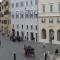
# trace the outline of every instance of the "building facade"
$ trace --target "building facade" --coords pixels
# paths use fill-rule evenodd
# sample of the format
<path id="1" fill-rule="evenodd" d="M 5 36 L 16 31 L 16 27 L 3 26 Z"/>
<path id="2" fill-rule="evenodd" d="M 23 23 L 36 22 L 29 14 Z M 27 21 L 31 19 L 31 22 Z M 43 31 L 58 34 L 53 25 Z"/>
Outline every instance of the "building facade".
<path id="1" fill-rule="evenodd" d="M 0 5 L 0 32 L 1 30 L 1 19 L 2 15 L 1 8 L 1 2 Z"/>
<path id="2" fill-rule="evenodd" d="M 14 31 L 14 35 L 17 36 L 18 35 L 24 39 L 22 40 L 26 40 L 31 41 L 32 40 L 37 41 L 38 39 L 38 38 L 37 34 L 38 36 L 37 31 L 37 14 L 38 16 L 37 11 L 37 0 L 11 0 L 9 1 L 10 9 L 9 7 L 11 18 L 11 35 L 13 30 Z"/>
<path id="3" fill-rule="evenodd" d="M 39 42 L 50 43 L 60 44 L 60 0 L 38 0 L 38 14 L 39 12 L 38 17 L 38 26 L 39 30 L 38 28 L 39 35 L 38 33 L 39 37 L 38 35 L 39 39 Z"/>
<path id="4" fill-rule="evenodd" d="M 1 29 L 2 33 L 7 34 L 5 35 L 9 35 L 10 29 L 10 20 L 9 15 L 10 17 L 9 8 L 9 4 L 8 0 L 3 0 L 1 3 L 1 20 L 0 25 L 1 23 Z"/>

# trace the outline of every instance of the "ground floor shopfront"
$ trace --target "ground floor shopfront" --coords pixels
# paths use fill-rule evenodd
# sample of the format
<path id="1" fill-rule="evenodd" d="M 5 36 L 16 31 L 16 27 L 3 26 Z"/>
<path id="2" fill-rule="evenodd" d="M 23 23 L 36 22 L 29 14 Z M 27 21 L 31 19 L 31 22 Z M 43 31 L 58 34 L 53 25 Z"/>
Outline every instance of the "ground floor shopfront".
<path id="1" fill-rule="evenodd" d="M 23 31 L 25 30 L 19 31 L 17 29 L 17 31 L 14 29 L 12 29 L 12 34 L 15 36 L 19 36 L 23 38 L 23 40 L 33 41 L 37 42 L 38 40 L 38 33 L 33 31 Z"/>
<path id="2" fill-rule="evenodd" d="M 45 25 L 47 26 L 44 25 L 43 27 L 43 24 L 39 31 L 39 42 L 51 43 L 60 44 L 60 27 L 59 29 L 60 26 L 58 25 Z"/>
<path id="3" fill-rule="evenodd" d="M 38 20 L 38 34 L 39 42 L 48 43 L 60 44 L 60 16 L 56 16 L 55 14 L 55 16 L 53 15 L 49 16 L 51 15 L 44 16 L 46 15 L 39 17 Z"/>

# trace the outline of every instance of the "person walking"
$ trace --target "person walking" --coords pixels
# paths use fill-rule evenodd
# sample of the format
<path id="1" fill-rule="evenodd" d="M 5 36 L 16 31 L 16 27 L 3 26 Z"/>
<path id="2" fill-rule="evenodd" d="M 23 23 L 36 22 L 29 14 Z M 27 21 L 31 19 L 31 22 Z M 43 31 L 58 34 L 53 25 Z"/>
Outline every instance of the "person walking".
<path id="1" fill-rule="evenodd" d="M 0 47 L 1 45 L 1 39 L 0 41 Z"/>
<path id="2" fill-rule="evenodd" d="M 47 60 L 47 53 L 45 53 L 45 60 Z"/>
<path id="3" fill-rule="evenodd" d="M 12 54 L 14 55 L 14 60 L 16 60 L 16 53 Z"/>
<path id="4" fill-rule="evenodd" d="M 55 52 L 55 54 L 58 54 L 58 49 L 56 49 Z"/>

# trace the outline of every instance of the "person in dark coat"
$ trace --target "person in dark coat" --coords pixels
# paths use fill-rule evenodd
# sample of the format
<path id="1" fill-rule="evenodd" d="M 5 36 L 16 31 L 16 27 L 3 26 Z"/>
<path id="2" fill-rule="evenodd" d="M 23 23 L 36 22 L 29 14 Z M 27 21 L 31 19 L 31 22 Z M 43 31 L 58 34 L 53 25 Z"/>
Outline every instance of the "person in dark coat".
<path id="1" fill-rule="evenodd" d="M 45 60 L 47 60 L 47 53 L 45 53 Z"/>
<path id="2" fill-rule="evenodd" d="M 0 47 L 1 45 L 1 39 L 0 41 Z"/>
<path id="3" fill-rule="evenodd" d="M 16 53 L 14 53 L 14 60 L 16 60 Z"/>
<path id="4" fill-rule="evenodd" d="M 58 49 L 56 49 L 55 52 L 55 54 L 58 54 Z"/>

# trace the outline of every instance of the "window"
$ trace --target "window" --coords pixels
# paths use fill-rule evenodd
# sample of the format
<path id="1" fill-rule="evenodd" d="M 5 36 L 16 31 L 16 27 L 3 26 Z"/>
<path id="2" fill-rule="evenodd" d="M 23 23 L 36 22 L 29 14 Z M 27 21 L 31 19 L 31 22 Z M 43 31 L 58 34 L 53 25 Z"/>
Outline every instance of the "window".
<path id="1" fill-rule="evenodd" d="M 24 14 L 21 10 L 20 14 L 20 18 L 24 18 Z"/>
<path id="2" fill-rule="evenodd" d="M 9 4 L 8 0 L 7 2 L 6 0 L 5 6 L 8 6 Z"/>
<path id="3" fill-rule="evenodd" d="M 4 11 L 4 15 L 6 15 L 10 13 L 8 12 L 10 11 L 6 10 Z"/>
<path id="4" fill-rule="evenodd" d="M 21 37 L 23 41 L 24 36 L 24 32 L 22 30 L 21 33 Z"/>
<path id="5" fill-rule="evenodd" d="M 51 3 L 50 8 L 50 12 L 53 12 L 53 5 Z"/>
<path id="6" fill-rule="evenodd" d="M 30 14 L 30 18 L 33 18 L 33 11 L 31 9 Z"/>
<path id="7" fill-rule="evenodd" d="M 1 12 L 1 8 L 0 6 L 0 10 Z"/>
<path id="8" fill-rule="evenodd" d="M 20 14 L 20 17 L 23 18 L 25 16 L 22 14 Z"/>
<path id="9" fill-rule="evenodd" d="M 60 41 L 60 29 L 58 30 L 57 31 L 57 40 Z"/>
<path id="10" fill-rule="evenodd" d="M 10 20 L 8 20 L 8 25 L 11 24 Z"/>
<path id="11" fill-rule="evenodd" d="M 23 0 L 21 3 L 21 6 L 23 6 Z"/>
<path id="12" fill-rule="evenodd" d="M 31 24 L 31 29 L 32 31 L 33 27 Z"/>
<path id="13" fill-rule="evenodd" d="M 22 28 L 23 30 L 23 26 L 22 24 Z"/>
<path id="14" fill-rule="evenodd" d="M 34 13 L 34 18 L 37 18 L 38 16 L 38 14 L 36 10 Z"/>
<path id="15" fill-rule="evenodd" d="M 41 33 L 41 37 L 42 39 L 46 39 L 46 29 L 42 29 Z"/>
<path id="16" fill-rule="evenodd" d="M 53 39 L 54 41 L 54 31 L 55 30 L 51 29 L 49 31 L 49 40 L 51 44 Z"/>
<path id="17" fill-rule="evenodd" d="M 19 36 L 19 31 L 17 31 L 17 36 Z"/>
<path id="18" fill-rule="evenodd" d="M 12 3 L 12 8 L 14 8 L 14 3 Z"/>
<path id="19" fill-rule="evenodd" d="M 7 24 L 7 20 L 4 20 L 4 24 Z"/>
<path id="20" fill-rule="evenodd" d="M 60 13 L 60 4 L 58 4 L 58 9 Z"/>
<path id="21" fill-rule="evenodd" d="M 14 20 L 14 14 L 13 14 L 11 16 Z"/>
<path id="22" fill-rule="evenodd" d="M 45 4 L 43 4 L 43 12 L 45 12 Z"/>
<path id="23" fill-rule="evenodd" d="M 25 18 L 28 18 L 29 16 L 29 11 L 27 9 L 25 12 Z"/>
<path id="24" fill-rule="evenodd" d="M 49 23 L 53 23 L 53 18 L 49 18 Z"/>
<path id="25" fill-rule="evenodd" d="M 17 30 L 19 26 L 20 25 L 17 25 Z"/>
<path id="26" fill-rule="evenodd" d="M 19 16 L 16 12 L 16 19 L 20 17 Z"/>
<path id="27" fill-rule="evenodd" d="M 37 24 L 35 27 L 36 31 L 37 29 Z"/>
<path id="28" fill-rule="evenodd" d="M 60 23 L 60 18 L 57 18 L 57 23 Z"/>
<path id="29" fill-rule="evenodd" d="M 29 39 L 28 35 L 28 31 L 27 34 L 27 41 Z"/>
<path id="30" fill-rule="evenodd" d="M 38 0 L 35 0 L 35 4 L 36 6 L 38 2 L 36 1 Z"/>
<path id="31" fill-rule="evenodd" d="M 28 30 L 28 26 L 27 24 L 27 28 Z"/>
<path id="32" fill-rule="evenodd" d="M 18 1 L 16 4 L 16 7 L 20 6 L 19 5 Z"/>
<path id="33" fill-rule="evenodd" d="M 1 19 L 0 22 L 1 24 Z"/>
<path id="34" fill-rule="evenodd" d="M 30 1 L 31 5 L 33 4 L 31 0 L 31 3 Z"/>
<path id="35" fill-rule="evenodd" d="M 20 15 L 16 14 L 16 18 L 19 18 L 19 16 Z"/>
<path id="36" fill-rule="evenodd" d="M 2 25 L 4 22 L 5 21 L 2 21 Z"/>
<path id="37" fill-rule="evenodd" d="M 13 23 L 13 27 L 14 29 L 14 25 Z"/>
<path id="38" fill-rule="evenodd" d="M 28 1 L 26 1 L 26 6 L 28 6 Z"/>
<path id="39" fill-rule="evenodd" d="M 46 19 L 45 21 L 45 18 L 41 18 L 42 23 L 45 23 Z"/>
<path id="40" fill-rule="evenodd" d="M 17 10 L 16 14 L 16 18 L 19 18 L 19 12 Z"/>

